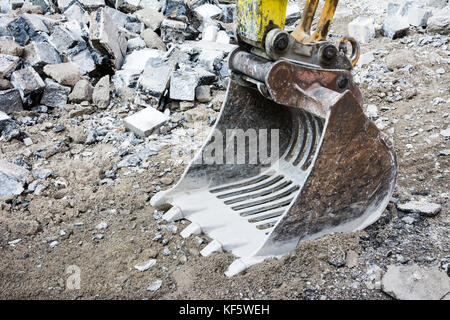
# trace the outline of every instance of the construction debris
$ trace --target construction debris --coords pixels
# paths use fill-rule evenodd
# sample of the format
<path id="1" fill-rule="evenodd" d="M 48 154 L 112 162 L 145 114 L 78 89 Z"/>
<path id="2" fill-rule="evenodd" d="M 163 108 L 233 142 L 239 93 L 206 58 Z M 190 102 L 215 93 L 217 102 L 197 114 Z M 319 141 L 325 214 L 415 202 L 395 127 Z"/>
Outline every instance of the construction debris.
<path id="1" fill-rule="evenodd" d="M 165 123 L 169 118 L 164 114 L 152 107 L 148 107 L 124 119 L 124 126 L 128 129 L 140 136 L 145 137 L 149 135 L 156 129 Z"/>
<path id="2" fill-rule="evenodd" d="M 425 216 L 430 217 L 432 217 L 436 215 L 441 211 L 442 207 L 440 204 L 431 203 L 427 201 L 422 199 L 421 201 L 410 201 L 403 204 L 399 204 L 398 203 L 397 208 L 402 211 L 414 213 L 418 213 Z"/>
<path id="3" fill-rule="evenodd" d="M 390 265 L 382 280 L 382 290 L 394 298 L 402 300 L 440 300 L 447 294 L 450 292 L 450 279 L 445 273 L 434 267 L 423 268 L 417 265 L 403 266 Z"/>

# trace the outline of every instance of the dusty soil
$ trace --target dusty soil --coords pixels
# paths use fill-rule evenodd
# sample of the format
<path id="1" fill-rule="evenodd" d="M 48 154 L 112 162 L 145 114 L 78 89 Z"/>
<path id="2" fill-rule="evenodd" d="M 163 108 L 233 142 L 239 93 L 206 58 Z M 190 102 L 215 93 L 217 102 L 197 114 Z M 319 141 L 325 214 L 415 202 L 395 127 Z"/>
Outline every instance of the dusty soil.
<path id="1" fill-rule="evenodd" d="M 178 234 L 189 221 L 168 224 L 161 221 L 148 201 L 159 188 L 165 189 L 178 180 L 190 158 L 190 154 L 180 152 L 180 145 L 168 143 L 159 153 L 148 158 L 148 166 L 119 168 L 113 185 L 98 185 L 104 174 L 122 159 L 115 142 L 106 140 L 85 145 L 86 132 L 95 120 L 107 118 L 120 119 L 128 112 L 97 111 L 93 114 L 70 118 L 68 113 L 79 105 L 56 110 L 40 123 L 21 127 L 36 143 L 28 148 L 20 140 L 0 144 L 0 157 L 12 161 L 20 157 L 33 168 L 48 168 L 54 170 L 54 175 L 46 180 L 47 188 L 39 195 L 28 194 L 7 201 L 0 206 L 0 298 L 9 299 L 286 299 L 391 299 L 379 288 L 379 280 L 387 265 L 413 263 L 426 266 L 440 266 L 450 255 L 448 196 L 449 184 L 449 156 L 438 156 L 439 151 L 450 148 L 450 144 L 439 132 L 449 127 L 450 75 L 448 43 L 441 46 L 426 45 L 418 47 L 410 46 L 426 35 L 419 30 L 413 30 L 406 40 L 391 41 L 381 37 L 361 46 L 363 54 L 376 49 L 375 61 L 354 71 L 367 104 L 375 104 L 379 111 L 378 123 L 384 126 L 383 131 L 393 138 L 399 166 L 397 186 L 392 201 L 378 222 L 361 232 L 329 235 L 319 239 L 302 243 L 296 251 L 278 260 L 271 260 L 252 267 L 243 273 L 230 279 L 223 274 L 234 258 L 230 253 L 217 253 L 205 259 L 198 254 L 210 239 L 203 235 L 182 239 Z M 440 214 L 432 218 L 417 217 L 412 225 L 400 220 L 405 214 L 397 211 L 395 202 L 423 198 L 442 205 Z M 386 72 L 385 56 L 400 49 L 407 49 L 413 58 L 412 67 Z M 72 265 L 80 267 L 81 289 L 67 289 L 67 268 Z M 61 147 L 52 156 L 36 157 L 36 151 L 54 147 L 58 141 L 66 141 L 69 147 Z M 346 25 L 355 15 L 336 20 L 332 30 L 333 34 L 345 34 Z M 156 266 L 142 273 L 133 267 L 151 258 L 157 259 Z M 146 288 L 156 280 L 162 280 L 162 287 L 153 293 Z M 345 259 L 356 254 L 358 259 L 355 266 Z M 29 110 L 15 118 L 37 116 Z M 65 131 L 56 133 L 54 127 L 65 124 Z M 106 229 L 96 229 L 99 222 L 107 222 Z M 18 238 L 23 239 L 12 247 L 8 242 Z M 388 98 L 397 95 L 402 98 L 390 103 Z M 56 240 L 60 243 L 51 249 L 49 243 Z M 136 146 L 129 144 L 127 150 L 132 153 Z M 124 131 L 120 122 L 115 130 Z M 159 138 L 154 135 L 143 143 Z M 445 102 L 433 104 L 439 97 Z M 445 69 L 443 74 L 435 72 L 440 68 Z M 154 240 L 156 234 L 162 234 L 160 239 Z M 176 225 L 176 230 L 164 225 Z"/>

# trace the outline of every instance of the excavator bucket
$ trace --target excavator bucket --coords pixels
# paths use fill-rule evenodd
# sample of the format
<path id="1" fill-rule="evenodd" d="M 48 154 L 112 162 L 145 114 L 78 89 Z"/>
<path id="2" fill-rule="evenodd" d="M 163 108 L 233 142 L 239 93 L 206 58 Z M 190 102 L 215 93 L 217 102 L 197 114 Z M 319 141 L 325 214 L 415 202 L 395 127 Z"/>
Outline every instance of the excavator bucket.
<path id="1" fill-rule="evenodd" d="M 159 192 L 150 200 L 153 206 L 172 205 L 162 218 L 168 221 L 186 219 L 192 222 L 181 233 L 182 237 L 203 233 L 214 239 L 200 252 L 205 257 L 216 251 L 230 251 L 239 258 L 229 266 L 226 275 L 232 276 L 269 257 L 279 257 L 295 249 L 300 241 L 314 239 L 326 234 L 361 230 L 377 220 L 387 206 L 395 185 L 396 173 L 396 158 L 389 140 L 363 112 L 361 93 L 352 79 L 351 63 L 342 52 L 335 51 L 322 41 L 307 46 L 289 36 L 287 48 L 281 46 L 283 58 L 277 57 L 277 40 L 286 39 L 286 35 L 282 29 L 274 29 L 266 36 L 265 53 L 239 48 L 229 55 L 229 65 L 231 74 L 226 97 L 217 121 L 209 136 L 176 185 L 171 189 Z"/>

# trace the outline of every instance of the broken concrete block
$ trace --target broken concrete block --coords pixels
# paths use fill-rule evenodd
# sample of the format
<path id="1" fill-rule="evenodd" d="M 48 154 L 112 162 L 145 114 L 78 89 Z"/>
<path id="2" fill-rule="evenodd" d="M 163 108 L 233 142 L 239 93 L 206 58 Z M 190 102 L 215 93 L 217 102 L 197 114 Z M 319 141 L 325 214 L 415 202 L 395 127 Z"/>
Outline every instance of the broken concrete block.
<path id="1" fill-rule="evenodd" d="M 9 78 L 19 65 L 20 59 L 19 57 L 2 54 L 0 54 L 0 78 Z"/>
<path id="2" fill-rule="evenodd" d="M 194 9 L 194 12 L 198 14 L 202 19 L 215 19 L 219 18 L 222 13 L 222 11 L 218 6 L 208 3 L 206 3 Z"/>
<path id="3" fill-rule="evenodd" d="M 446 35 L 450 34 L 450 6 L 446 6 L 445 8 L 441 9 L 435 9 L 433 12 L 433 16 L 428 19 L 428 26 L 427 30 L 430 32 L 442 34 L 442 35 Z"/>
<path id="4" fill-rule="evenodd" d="M 110 16 L 119 27 L 124 27 L 128 19 L 128 16 L 124 13 L 116 9 L 106 6 L 105 5 L 104 9 L 106 13 Z"/>
<path id="5" fill-rule="evenodd" d="M 198 79 L 196 73 L 192 71 L 186 70 L 179 70 L 173 72 L 170 83 L 170 98 L 174 100 L 193 101 L 195 100 L 195 90 L 198 83 Z"/>
<path id="6" fill-rule="evenodd" d="M 71 32 L 66 28 L 62 26 L 55 26 L 53 30 L 53 32 L 49 38 L 49 42 L 57 49 L 59 53 L 63 53 L 70 48 L 72 48 L 76 43 L 79 39 Z"/>
<path id="7" fill-rule="evenodd" d="M 136 50 L 127 56 L 121 70 L 117 71 L 116 72 L 112 80 L 116 88 L 129 87 L 131 88 L 136 86 L 138 81 L 139 77 L 143 71 L 147 62 L 151 58 L 162 58 L 164 54 L 162 51 L 154 49 L 145 48 L 141 50 Z"/>
<path id="8" fill-rule="evenodd" d="M 126 54 L 127 42 L 124 36 L 119 30 L 113 19 L 109 16 L 103 8 L 101 8 L 96 11 L 91 13 L 91 18 L 89 30 L 89 37 L 94 47 L 102 53 L 108 55 L 112 60 L 112 62 L 116 69 L 120 69 Z"/>
<path id="9" fill-rule="evenodd" d="M 428 23 L 428 19 L 432 16 L 432 12 L 431 10 L 426 8 L 422 8 L 416 5 L 417 6 L 414 6 L 408 11 L 407 20 L 409 24 L 418 27 L 426 27 Z"/>
<path id="10" fill-rule="evenodd" d="M 164 52 L 154 49 L 145 48 L 141 50 L 135 50 L 125 58 L 125 62 L 122 66 L 122 70 L 117 71 L 114 75 L 112 80 L 116 89 L 119 88 L 128 87 L 133 88 L 137 85 L 138 79 L 145 67 L 147 62 L 151 58 L 161 58 L 164 56 Z"/>
<path id="11" fill-rule="evenodd" d="M 228 35 L 226 31 L 222 30 L 220 30 L 217 34 L 216 42 L 222 44 L 229 44 L 231 40 L 230 36 Z"/>
<path id="12" fill-rule="evenodd" d="M 20 137 L 22 133 L 20 129 L 20 128 L 15 121 L 11 119 L 4 113 L 0 111 L 0 141 L 5 141 L 7 142 L 12 140 L 12 139 Z M 1 182 L 1 177 L 0 180 Z"/>
<path id="13" fill-rule="evenodd" d="M 136 38 L 129 39 L 127 43 L 127 51 L 141 50 L 142 49 L 146 48 L 147 46 L 144 40 L 140 37 L 136 37 Z"/>
<path id="14" fill-rule="evenodd" d="M 193 69 L 197 75 L 197 77 L 199 80 L 199 84 L 202 85 L 209 85 L 216 81 L 216 77 L 217 78 L 215 74 L 207 70 L 206 69 L 205 67 L 201 65 L 198 65 Z"/>
<path id="15" fill-rule="evenodd" d="M 187 13 L 187 7 L 185 2 L 181 0 L 166 0 L 163 12 L 164 16 L 174 17 L 185 16 Z"/>
<path id="16" fill-rule="evenodd" d="M 15 112 L 22 111 L 23 109 L 22 99 L 19 90 L 15 89 L 8 89 L 10 90 L 6 90 L 0 91 L 0 111 L 4 112 L 8 114 Z"/>
<path id="17" fill-rule="evenodd" d="M 69 6 L 63 13 L 66 18 L 70 21 L 72 20 L 75 21 L 82 22 L 86 24 L 89 22 L 89 14 L 76 2 L 75 2 Z"/>
<path id="18" fill-rule="evenodd" d="M 139 34 L 144 30 L 145 26 L 143 23 L 139 22 L 133 22 L 127 21 L 124 26 L 126 30 L 127 30 L 132 34 Z"/>
<path id="19" fill-rule="evenodd" d="M 46 42 L 32 42 L 24 48 L 24 58 L 33 68 L 38 68 L 37 72 L 42 71 L 43 66 L 47 64 L 56 64 L 61 63 L 61 60 L 59 54 L 53 46 Z"/>
<path id="20" fill-rule="evenodd" d="M 20 93 L 23 103 L 27 105 L 31 105 L 36 102 L 40 101 L 40 98 L 45 87 L 45 83 L 44 82 L 36 71 L 31 67 L 26 67 L 26 68 L 13 72 L 11 76 L 11 83 Z"/>
<path id="21" fill-rule="evenodd" d="M 76 41 L 84 43 L 84 39 L 87 39 L 89 36 L 89 30 L 86 26 L 85 24 L 79 22 L 79 21 L 71 20 L 73 21 L 68 21 L 63 24 L 63 28 L 64 26 L 68 31 L 68 32 L 72 34 Z"/>
<path id="22" fill-rule="evenodd" d="M 0 160 L 0 181 L 3 183 L 0 183 L 0 197 L 2 197 L 21 194 L 24 190 L 23 187 L 29 175 L 29 171 L 24 168 L 8 162 L 4 160 Z"/>
<path id="23" fill-rule="evenodd" d="M 203 29 L 202 36 L 202 41 L 212 41 L 212 42 L 216 41 L 218 31 L 218 27 L 214 25 L 208 25 Z"/>
<path id="24" fill-rule="evenodd" d="M 46 106 L 53 107 L 64 105 L 67 103 L 67 99 L 70 92 L 71 88 L 66 86 L 63 86 L 48 78 L 44 81 L 46 86 L 40 102 L 40 103 Z"/>
<path id="25" fill-rule="evenodd" d="M 428 202 L 428 201 L 423 199 L 420 201 L 410 201 L 403 204 L 397 204 L 397 206 L 398 210 L 406 212 L 419 213 L 419 214 L 424 216 L 431 217 L 435 216 L 441 211 L 442 207 L 440 204 Z"/>
<path id="26" fill-rule="evenodd" d="M 96 69 L 96 65 L 94 60 L 89 50 L 85 49 L 73 55 L 69 55 L 68 60 L 76 66 L 82 74 L 90 73 Z"/>
<path id="27" fill-rule="evenodd" d="M 201 65 L 205 66 L 208 71 L 214 72 L 215 70 L 215 64 L 220 61 L 222 61 L 224 57 L 224 52 L 222 51 L 210 50 L 202 50 L 199 55 L 198 57 L 198 61 Z"/>
<path id="28" fill-rule="evenodd" d="M 99 108 L 101 109 L 105 109 L 109 106 L 110 100 L 110 80 L 109 75 L 105 75 L 107 76 L 102 77 L 95 86 L 93 90 L 92 99 L 93 103 Z"/>
<path id="29" fill-rule="evenodd" d="M 149 58 L 145 66 L 144 71 L 139 78 L 138 83 L 138 87 L 147 94 L 148 94 L 158 99 L 160 98 L 168 86 L 169 80 L 173 70 L 173 66 L 169 65 L 167 62 L 160 58 Z"/>
<path id="30" fill-rule="evenodd" d="M 407 0 L 395 5 L 391 5 L 388 13 L 392 16 L 396 16 L 400 17 L 405 20 L 409 24 L 415 26 L 419 26 L 426 27 L 428 18 L 430 17 L 432 13 L 430 9 L 422 7 L 422 4 L 416 3 L 415 1 L 411 1 Z"/>
<path id="31" fill-rule="evenodd" d="M 85 79 L 82 79 L 76 83 L 72 91 L 69 95 L 68 97 L 70 101 L 77 103 L 79 103 L 83 101 L 91 101 L 92 99 L 93 88 L 89 81 Z"/>
<path id="32" fill-rule="evenodd" d="M 183 43 L 187 37 L 192 36 L 188 29 L 188 25 L 184 22 L 165 18 L 161 25 L 161 37 L 164 42 L 168 42 Z"/>
<path id="33" fill-rule="evenodd" d="M 24 48 L 14 41 L 12 40 L 5 39 L 0 41 L 0 54 L 12 55 L 13 56 L 21 57 L 23 53 L 24 49 Z"/>
<path id="34" fill-rule="evenodd" d="M 375 29 L 374 20 L 373 18 L 365 17 L 358 17 L 348 24 L 348 32 L 349 36 L 354 37 L 358 41 L 362 43 L 366 43 L 375 38 L 376 33 Z"/>
<path id="35" fill-rule="evenodd" d="M 423 267 L 416 265 L 401 266 L 389 265 L 387 271 L 381 280 L 382 291 L 399 300 L 440 300 L 450 292 L 450 281 L 448 276 L 445 272 L 440 270 L 436 267 Z"/>
<path id="36" fill-rule="evenodd" d="M 17 18 L 19 19 L 14 20 L 8 24 L 7 28 L 8 28 L 10 33 L 14 38 L 14 40 L 18 43 L 23 46 L 25 45 L 29 42 L 30 38 L 36 35 L 36 34 L 35 30 L 31 28 L 32 27 L 28 25 L 28 22 L 22 17 Z"/>
<path id="37" fill-rule="evenodd" d="M 43 17 L 41 15 L 24 13 L 21 17 L 25 20 L 27 24 L 26 27 L 29 29 L 28 33 L 32 38 L 34 34 L 32 34 L 30 30 L 34 30 L 32 32 L 34 33 L 43 32 L 48 34 L 49 32 L 48 28 L 47 27 L 43 21 L 41 17 Z"/>
<path id="38" fill-rule="evenodd" d="M 141 50 L 137 50 L 128 55 L 127 56 L 121 70 L 131 70 L 136 72 L 140 74 L 144 69 L 148 60 L 151 58 L 161 58 L 165 55 L 160 51 L 155 49 L 148 48 Z"/>
<path id="39" fill-rule="evenodd" d="M 381 31 L 382 35 L 392 40 L 393 39 L 401 38 L 407 34 L 409 27 L 409 23 L 405 21 L 407 20 L 401 18 L 397 16 L 389 16 L 385 18 Z"/>
<path id="40" fill-rule="evenodd" d="M 148 107 L 124 119 L 124 126 L 128 129 L 141 137 L 145 137 L 149 135 L 156 129 L 166 122 L 168 118 L 165 114 L 152 107 Z"/>
<path id="41" fill-rule="evenodd" d="M 166 46 L 165 44 L 158 35 L 158 34 L 149 28 L 144 30 L 141 34 L 141 36 L 146 44 L 148 48 L 156 49 L 164 51 L 166 51 Z"/>
<path id="42" fill-rule="evenodd" d="M 147 28 L 149 28 L 154 31 L 159 28 L 161 24 L 164 19 L 164 15 L 160 12 L 151 8 L 147 8 L 136 11 L 135 14 L 137 18 L 140 22 L 144 23 Z"/>
<path id="43" fill-rule="evenodd" d="M 195 89 L 195 93 L 197 101 L 205 103 L 210 102 L 212 98 L 211 95 L 211 93 L 210 86 L 206 85 L 201 85 L 203 86 L 199 86 Z"/>
<path id="44" fill-rule="evenodd" d="M 71 62 L 55 64 L 44 66 L 43 70 L 45 74 L 58 82 L 58 83 L 72 87 L 82 78 L 82 76 L 78 68 Z"/>

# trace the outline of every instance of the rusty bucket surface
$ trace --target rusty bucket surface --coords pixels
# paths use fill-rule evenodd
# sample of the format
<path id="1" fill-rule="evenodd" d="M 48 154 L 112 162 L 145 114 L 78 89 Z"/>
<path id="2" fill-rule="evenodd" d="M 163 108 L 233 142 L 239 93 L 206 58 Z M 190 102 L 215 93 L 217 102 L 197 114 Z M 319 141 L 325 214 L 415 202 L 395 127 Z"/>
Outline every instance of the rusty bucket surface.
<path id="1" fill-rule="evenodd" d="M 179 181 L 173 188 L 156 194 L 150 202 L 155 206 L 169 204 L 173 206 L 163 217 L 168 221 L 187 219 L 192 223 L 180 233 L 184 237 L 203 232 L 213 239 L 200 253 L 205 256 L 220 250 L 230 251 L 239 258 L 229 266 L 226 275 L 232 276 L 268 257 L 278 257 L 295 249 L 299 242 L 335 232 L 349 232 L 363 229 L 378 219 L 386 207 L 394 188 L 396 176 L 396 158 L 389 140 L 363 112 L 361 93 L 353 81 L 350 71 L 315 68 L 283 60 L 274 62 L 239 49 L 230 55 L 231 79 L 219 117 L 210 135 Z M 225 137 L 227 130 L 232 133 L 265 132 L 269 142 L 265 144 L 258 140 L 257 147 L 248 136 L 244 148 L 239 148 L 237 139 L 218 141 L 219 133 Z M 253 159 L 250 150 L 256 149 L 260 152 L 273 155 L 275 150 L 270 132 L 277 132 L 276 158 L 269 163 Z M 240 164 L 216 160 L 229 153 L 246 161 Z M 223 147 L 223 154 L 214 154 L 219 146 Z M 211 161 L 211 154 L 216 161 Z"/>

